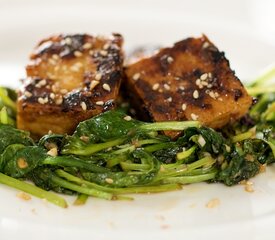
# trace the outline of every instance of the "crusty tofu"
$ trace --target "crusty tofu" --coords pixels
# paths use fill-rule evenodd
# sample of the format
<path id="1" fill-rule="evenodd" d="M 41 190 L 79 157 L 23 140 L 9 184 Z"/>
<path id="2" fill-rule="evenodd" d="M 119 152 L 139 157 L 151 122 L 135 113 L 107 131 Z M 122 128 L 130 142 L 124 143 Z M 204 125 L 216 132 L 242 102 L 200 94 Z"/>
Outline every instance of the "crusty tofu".
<path id="1" fill-rule="evenodd" d="M 170 48 L 164 48 L 154 55 L 150 57 L 142 59 L 130 65 L 126 66 L 126 74 L 127 78 L 124 84 L 126 85 L 131 103 L 138 109 L 137 113 L 142 113 L 143 117 L 157 122 L 163 121 L 180 120 L 199 120 L 203 125 L 215 128 L 220 128 L 232 121 L 236 120 L 245 114 L 251 105 L 252 99 L 247 93 L 243 85 L 230 68 L 229 62 L 225 57 L 223 52 L 220 52 L 214 44 L 210 42 L 206 36 L 198 38 L 189 38 L 175 44 Z M 167 136 L 176 137 L 179 133 L 177 132 L 166 132 Z"/>
<path id="2" fill-rule="evenodd" d="M 123 40 L 120 34 L 114 34 L 109 37 L 95 37 L 84 34 L 85 35 L 59 35 L 50 37 L 41 41 L 30 56 L 30 61 L 26 68 L 27 78 L 23 80 L 22 85 L 19 91 L 17 122 L 18 128 L 32 132 L 33 136 L 39 137 L 45 134 L 50 130 L 55 133 L 72 133 L 79 122 L 89 118 L 114 107 L 118 95 L 123 73 L 123 59 L 122 44 Z"/>

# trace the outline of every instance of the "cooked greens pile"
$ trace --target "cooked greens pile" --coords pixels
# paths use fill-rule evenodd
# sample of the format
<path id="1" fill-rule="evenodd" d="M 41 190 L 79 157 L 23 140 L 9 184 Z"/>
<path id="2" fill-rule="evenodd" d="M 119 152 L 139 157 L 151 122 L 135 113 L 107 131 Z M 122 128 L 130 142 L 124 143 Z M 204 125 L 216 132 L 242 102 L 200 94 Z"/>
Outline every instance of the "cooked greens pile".
<path id="1" fill-rule="evenodd" d="M 252 177 L 259 173 L 263 167 L 275 161 L 275 93 L 263 85 L 263 76 L 247 88 L 249 92 L 255 95 L 258 100 L 251 109 L 249 113 L 237 122 L 219 131 L 201 126 L 199 122 L 195 121 L 147 123 L 136 120 L 128 116 L 123 109 L 112 110 L 82 122 L 77 127 L 72 136 L 53 134 L 45 135 L 37 143 L 30 137 L 29 133 L 15 128 L 16 116 L 16 94 L 10 89 L 0 87 L 0 155 L 0 183 L 10 186 L 38 197 L 43 198 L 61 207 L 66 207 L 67 203 L 61 196 L 53 193 L 54 192 L 73 195 L 77 194 L 76 204 L 83 204 L 89 196 L 110 200 L 128 200 L 133 199 L 127 194 L 136 193 L 150 193 L 170 191 L 180 189 L 181 185 L 205 181 L 212 182 L 220 182 L 230 186 Z M 176 140 L 172 140 L 160 132 L 166 130 L 183 131 L 183 135 Z M 271 78 L 273 74 L 265 74 L 264 78 Z M 35 185 L 25 182 L 24 180 L 32 181 Z"/>

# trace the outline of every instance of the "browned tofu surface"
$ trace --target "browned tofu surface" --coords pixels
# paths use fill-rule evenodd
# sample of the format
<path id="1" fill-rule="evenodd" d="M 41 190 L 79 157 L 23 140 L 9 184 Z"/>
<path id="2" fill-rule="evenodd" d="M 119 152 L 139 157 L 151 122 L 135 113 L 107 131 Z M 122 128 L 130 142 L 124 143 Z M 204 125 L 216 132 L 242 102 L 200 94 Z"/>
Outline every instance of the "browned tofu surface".
<path id="1" fill-rule="evenodd" d="M 156 121 L 183 120 L 198 120 L 204 125 L 214 128 L 220 128 L 228 123 L 237 119 L 244 115 L 248 110 L 252 102 L 252 98 L 247 93 L 243 85 L 230 68 L 228 60 L 225 58 L 224 53 L 219 51 L 207 38 L 205 35 L 200 38 L 190 38 L 176 43 L 173 47 L 161 49 L 158 53 L 148 58 L 142 59 L 126 67 L 126 73 L 127 79 L 125 83 L 131 103 L 138 109 L 138 111 L 151 120 Z M 166 132 L 167 135 L 174 137 L 179 133 L 171 132 Z"/>
<path id="2" fill-rule="evenodd" d="M 17 123 L 19 128 L 30 131 L 33 136 L 42 136 L 50 130 L 55 133 L 72 133 L 79 122 L 114 107 L 118 94 L 123 72 L 122 66 L 123 62 L 122 43 L 123 40 L 120 34 L 114 34 L 109 37 L 95 37 L 87 35 L 59 35 L 48 38 L 41 41 L 30 56 L 30 63 L 26 66 L 27 78 L 23 82 L 19 92 Z"/>

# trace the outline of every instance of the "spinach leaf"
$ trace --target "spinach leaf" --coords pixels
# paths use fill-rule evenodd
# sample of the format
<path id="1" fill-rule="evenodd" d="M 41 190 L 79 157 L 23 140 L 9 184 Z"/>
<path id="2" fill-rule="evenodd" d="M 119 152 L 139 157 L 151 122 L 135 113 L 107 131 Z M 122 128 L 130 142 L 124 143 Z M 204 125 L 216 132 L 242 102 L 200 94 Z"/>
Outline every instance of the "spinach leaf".
<path id="1" fill-rule="evenodd" d="M 144 185 L 149 183 L 153 181 L 159 171 L 160 167 L 160 163 L 153 155 L 146 152 L 140 149 L 136 150 L 132 153 L 132 157 L 138 159 L 149 166 L 149 169 L 144 171 L 124 172 L 95 173 L 85 172 L 81 173 L 86 180 L 105 186 L 114 187 L 126 187 L 138 185 Z"/>
<path id="2" fill-rule="evenodd" d="M 228 165 L 225 169 L 221 169 L 217 174 L 216 176 L 216 180 L 222 182 L 226 185 L 231 186 L 238 183 L 243 180 L 246 180 L 254 176 L 259 172 L 260 168 L 260 164 L 257 160 L 253 161 L 246 160 L 244 156 L 240 156 L 236 151 L 232 154 L 231 158 L 232 157 Z"/>
<path id="3" fill-rule="evenodd" d="M 16 129 L 10 125 L 0 124 L 0 155 L 5 149 L 5 148 L 12 144 L 22 144 L 26 146 L 34 145 L 34 143 L 32 139 L 31 140 L 30 135 L 28 132 Z"/>
<path id="4" fill-rule="evenodd" d="M 43 148 L 35 146 L 27 146 L 27 147 L 21 144 L 12 144 L 7 147 L 1 156 L 1 172 L 2 172 L 12 177 L 19 178 L 23 177 L 34 169 L 42 163 L 42 162 L 46 157 L 46 152 Z"/>

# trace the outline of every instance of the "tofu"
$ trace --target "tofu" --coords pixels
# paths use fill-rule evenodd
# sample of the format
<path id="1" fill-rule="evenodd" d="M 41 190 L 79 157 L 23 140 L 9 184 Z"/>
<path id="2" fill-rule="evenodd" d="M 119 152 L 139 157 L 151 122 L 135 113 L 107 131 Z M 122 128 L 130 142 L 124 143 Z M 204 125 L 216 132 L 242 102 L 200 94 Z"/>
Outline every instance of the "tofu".
<path id="1" fill-rule="evenodd" d="M 65 134 L 71 134 L 79 122 L 87 119 L 115 107 L 123 74 L 123 60 L 124 58 L 122 48 L 123 39 L 121 35 L 115 34 L 109 37 L 84 35 L 60 35 L 52 36 L 41 41 L 35 48 L 30 57 L 30 61 L 26 68 L 27 77 L 22 80 L 22 84 L 19 90 L 19 95 L 17 106 L 17 128 L 30 131 L 33 136 L 39 137 L 45 134 L 50 130 L 54 133 Z"/>
<path id="2" fill-rule="evenodd" d="M 143 119 L 157 122 L 166 121 L 171 121 L 198 120 L 204 125 L 213 128 L 220 128 L 231 122 L 236 120 L 246 114 L 252 103 L 252 97 L 248 95 L 246 90 L 231 68 L 229 62 L 225 57 L 224 53 L 219 51 L 215 45 L 205 36 L 198 38 L 189 38 L 176 43 L 172 47 L 160 49 L 158 53 L 150 57 L 141 59 L 134 63 L 127 65 L 125 70 L 126 76 L 125 84 L 130 101 L 141 115 Z M 178 136 L 178 132 L 167 131 L 165 134 L 173 138 Z"/>

